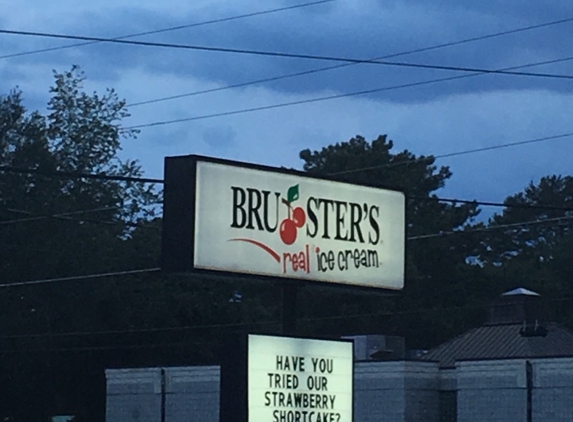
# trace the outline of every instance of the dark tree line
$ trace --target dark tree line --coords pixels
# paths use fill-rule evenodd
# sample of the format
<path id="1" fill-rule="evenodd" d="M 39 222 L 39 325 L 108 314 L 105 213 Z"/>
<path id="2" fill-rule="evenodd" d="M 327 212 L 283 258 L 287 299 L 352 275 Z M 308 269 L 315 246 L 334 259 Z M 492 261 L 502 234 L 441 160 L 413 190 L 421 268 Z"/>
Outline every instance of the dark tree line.
<path id="1" fill-rule="evenodd" d="M 407 237 L 420 237 L 407 242 L 406 288 L 400 294 L 390 295 L 311 286 L 303 289 L 298 305 L 300 333 L 342 335 L 372 333 L 404 335 L 410 348 L 429 348 L 482 322 L 486 305 L 504 290 L 522 286 L 541 292 L 552 304 L 556 320 L 573 328 L 573 297 L 571 256 L 573 217 L 573 177 L 552 175 L 506 199 L 508 207 L 485 222 L 478 222 L 478 204 L 454 204 L 437 201 L 437 194 L 453 175 L 447 166 L 437 166 L 433 157 L 395 150 L 394 144 L 385 134 L 370 142 L 360 136 L 313 151 L 304 149 L 300 154 L 305 172 L 333 176 L 340 180 L 404 190 L 407 196 Z M 87 421 L 103 421 L 105 406 L 104 368 L 215 363 L 222 337 L 239 326 L 272 332 L 280 329 L 280 292 L 275 287 L 243 279 L 188 277 L 169 277 L 154 272 L 0 287 L 0 419 L 19 421 L 45 419 L 53 415 L 72 413 Z M 144 183 L 54 176 L 54 172 L 97 173 L 140 178 L 144 173 L 137 161 L 120 159 L 121 141 L 136 138 L 137 132 L 122 129 L 122 120 L 128 116 L 125 103 L 112 89 L 102 94 L 84 92 L 82 72 L 76 67 L 66 73 L 55 73 L 46 115 L 25 109 L 23 95 L 18 89 L 0 97 L 0 166 L 11 169 L 35 169 L 38 173 L 0 172 L 0 243 L 2 284 L 158 267 L 161 235 L 161 187 Z M 461 233 L 426 238 L 422 235 L 453 231 Z M 546 223 L 519 226 L 519 222 L 550 220 Z"/>

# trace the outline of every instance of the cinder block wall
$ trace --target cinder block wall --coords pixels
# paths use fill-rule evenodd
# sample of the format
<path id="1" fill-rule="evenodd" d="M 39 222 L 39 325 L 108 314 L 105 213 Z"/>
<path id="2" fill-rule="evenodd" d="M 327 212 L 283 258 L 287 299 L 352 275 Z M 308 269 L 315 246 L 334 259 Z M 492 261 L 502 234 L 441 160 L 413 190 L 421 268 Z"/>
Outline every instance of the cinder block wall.
<path id="1" fill-rule="evenodd" d="M 158 367 L 148 369 L 119 369 L 106 371 L 107 383 L 106 416 L 106 422 L 156 422 L 160 421 L 161 415 L 161 371 Z"/>
<path id="2" fill-rule="evenodd" d="M 377 422 L 381 421 L 394 422 L 404 422 L 406 400 L 404 387 L 405 381 L 402 362 L 365 362 L 355 364 L 355 422 Z"/>
<path id="3" fill-rule="evenodd" d="M 438 422 L 439 418 L 439 397 L 440 377 L 438 364 L 429 362 L 403 362 L 404 367 L 403 371 L 405 380 L 405 396 L 406 400 L 405 407 L 405 422 Z"/>
<path id="4" fill-rule="evenodd" d="M 538 359 L 533 362 L 533 388 L 532 406 L 533 422 L 569 422 L 573 421 L 573 358 L 557 358 L 555 359 Z"/>
<path id="5" fill-rule="evenodd" d="M 429 362 L 366 362 L 355 364 L 355 422 L 438 422 L 438 402 L 437 391 L 439 382 L 437 365 Z M 174 367 L 165 369 L 165 422 L 219 422 L 219 389 L 220 367 Z M 161 368 L 148 369 L 106 370 L 108 387 L 107 422 L 161 422 Z"/>
<path id="6" fill-rule="evenodd" d="M 526 380 L 526 367 L 525 360 L 496 360 L 494 361 L 478 361 L 458 362 L 456 366 L 458 394 L 458 422 L 475 422 L 479 421 L 496 422 L 526 422 L 526 407 L 527 403 Z M 553 419 L 545 419 L 549 421 Z"/>
<path id="7" fill-rule="evenodd" d="M 212 367 L 193 367 L 165 368 L 166 374 L 166 422 L 219 422 L 219 402 L 220 380 L 220 367 L 210 366 Z"/>

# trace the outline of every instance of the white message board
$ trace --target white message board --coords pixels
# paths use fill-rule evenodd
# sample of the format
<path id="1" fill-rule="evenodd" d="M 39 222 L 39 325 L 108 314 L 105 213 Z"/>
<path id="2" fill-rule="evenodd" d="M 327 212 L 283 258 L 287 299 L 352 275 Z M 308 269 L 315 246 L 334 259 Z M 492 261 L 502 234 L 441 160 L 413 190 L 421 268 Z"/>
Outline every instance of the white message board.
<path id="1" fill-rule="evenodd" d="M 368 187 L 319 179 L 276 171 L 269 171 L 205 161 L 197 161 L 194 211 L 193 268 L 248 274 L 302 279 L 342 284 L 402 290 L 404 283 L 405 209 L 405 198 L 402 192 Z"/>
<path id="2" fill-rule="evenodd" d="M 248 422 L 353 422 L 353 343 L 349 341 L 335 341 L 256 335 L 248 335 Z"/>

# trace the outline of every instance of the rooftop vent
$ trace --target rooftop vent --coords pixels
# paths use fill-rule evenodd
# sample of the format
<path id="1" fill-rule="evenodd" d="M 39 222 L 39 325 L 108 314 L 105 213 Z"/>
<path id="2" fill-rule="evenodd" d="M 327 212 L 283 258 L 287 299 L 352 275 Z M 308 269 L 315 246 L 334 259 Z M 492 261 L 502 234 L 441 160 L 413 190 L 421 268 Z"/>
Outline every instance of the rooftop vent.
<path id="1" fill-rule="evenodd" d="M 522 324 L 521 335 L 528 337 L 547 335 L 547 330 L 542 322 L 544 318 L 544 313 L 542 305 L 541 296 L 537 293 L 521 287 L 502 294 L 500 298 L 492 304 L 487 325 L 518 324 Z"/>
<path id="2" fill-rule="evenodd" d="M 354 358 L 356 361 L 391 360 L 402 360 L 405 356 L 405 343 L 404 338 L 396 336 L 376 335 L 358 335 L 356 336 L 346 336 L 342 338 L 354 340 Z"/>

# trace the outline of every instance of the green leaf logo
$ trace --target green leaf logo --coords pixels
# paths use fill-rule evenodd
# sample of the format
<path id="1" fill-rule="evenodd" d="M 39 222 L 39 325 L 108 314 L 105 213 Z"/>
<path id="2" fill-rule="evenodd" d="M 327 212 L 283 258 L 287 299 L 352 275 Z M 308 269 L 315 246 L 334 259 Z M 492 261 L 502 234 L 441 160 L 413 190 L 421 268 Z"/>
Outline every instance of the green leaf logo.
<path id="1" fill-rule="evenodd" d="M 288 189 L 287 198 L 288 202 L 291 203 L 299 199 L 299 184 L 292 186 Z"/>

